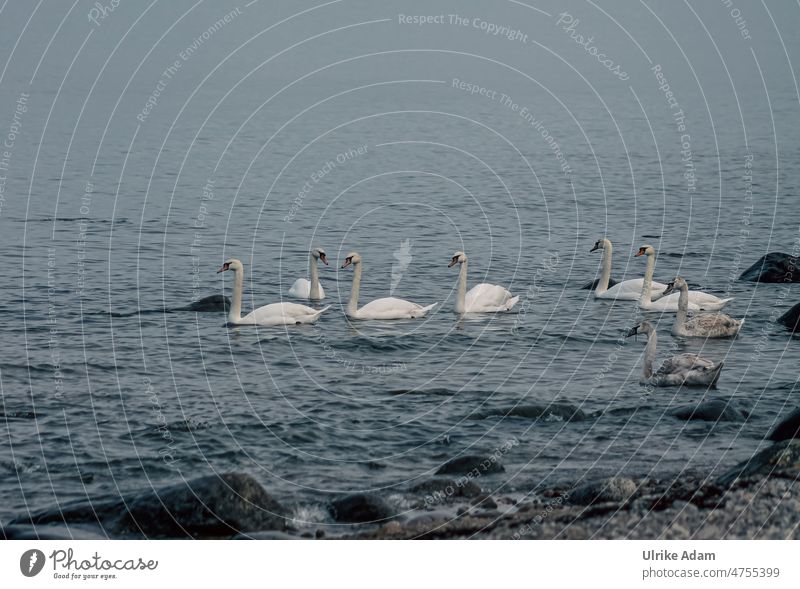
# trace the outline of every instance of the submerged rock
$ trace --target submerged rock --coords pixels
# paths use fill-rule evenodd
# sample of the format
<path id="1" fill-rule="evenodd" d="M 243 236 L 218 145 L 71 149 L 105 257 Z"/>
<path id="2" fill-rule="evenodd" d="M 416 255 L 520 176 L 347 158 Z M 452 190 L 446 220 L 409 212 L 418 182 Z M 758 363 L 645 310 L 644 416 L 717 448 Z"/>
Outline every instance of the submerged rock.
<path id="1" fill-rule="evenodd" d="M 444 464 L 436 471 L 435 475 L 454 474 L 460 474 L 464 475 L 474 471 L 480 474 L 488 474 L 504 472 L 504 468 L 497 458 L 493 456 L 467 455 L 455 458 L 450 460 Z"/>
<path id="2" fill-rule="evenodd" d="M 789 328 L 793 332 L 800 332 L 800 302 L 792 307 L 777 320 L 779 322 Z"/>
<path id="3" fill-rule="evenodd" d="M 731 422 L 741 422 L 746 419 L 746 415 L 741 411 L 737 409 L 728 402 L 721 400 L 711 400 L 692 405 L 686 405 L 670 411 L 670 414 L 682 420 L 720 421 Z"/>
<path id="4" fill-rule="evenodd" d="M 150 490 L 122 499 L 102 500 L 57 507 L 21 519 L 19 523 L 34 524 L 98 524 L 107 535 L 117 537 L 180 538 L 228 537 L 239 532 L 266 530 L 284 530 L 287 512 L 250 474 L 231 473 L 218 476 L 207 476 L 154 490 Z"/>
<path id="5" fill-rule="evenodd" d="M 203 298 L 193 302 L 185 307 L 180 307 L 173 310 L 180 311 L 207 312 L 224 312 L 228 310 L 230 306 L 230 298 L 223 295 L 215 294 Z"/>
<path id="6" fill-rule="evenodd" d="M 589 290 L 595 290 L 598 283 L 600 279 L 599 277 L 595 279 L 586 283 L 579 288 Z M 610 277 L 609 279 L 608 287 L 611 288 L 619 282 Z"/>
<path id="7" fill-rule="evenodd" d="M 783 476 L 793 479 L 800 477 L 800 439 L 789 439 L 774 444 L 758 453 L 751 458 L 740 463 L 718 479 L 718 484 L 722 486 L 728 486 L 732 484 L 738 479 L 744 479 L 750 477 Z"/>
<path id="8" fill-rule="evenodd" d="M 60 525 L 42 525 L 38 526 L 24 525 L 10 525 L 0 530 L 0 539 L 11 540 L 104 540 L 108 539 L 100 528 L 92 528 L 77 526 L 68 527 Z"/>
<path id="9" fill-rule="evenodd" d="M 386 501 L 374 493 L 356 493 L 341 497 L 332 501 L 330 507 L 331 514 L 337 522 L 352 523 L 367 523 L 390 519 L 396 514 Z"/>
<path id="10" fill-rule="evenodd" d="M 797 258 L 781 252 L 774 252 L 766 254 L 741 274 L 740 280 L 756 282 L 773 283 L 785 283 L 789 282 L 793 283 L 800 282 L 800 271 L 797 267 Z"/>
<path id="11" fill-rule="evenodd" d="M 579 408 L 571 404 L 555 402 L 547 404 L 533 404 L 491 409 L 481 413 L 472 414 L 474 419 L 483 419 L 487 417 L 495 416 L 522 417 L 532 419 L 559 420 L 564 421 L 582 421 L 590 418 L 589 416 Z"/>
<path id="12" fill-rule="evenodd" d="M 624 477 L 612 477 L 590 482 L 589 482 L 569 492 L 568 501 L 574 504 L 581 505 L 589 505 L 597 503 L 622 503 L 628 500 L 637 491 L 637 485 L 632 479 Z"/>
<path id="13" fill-rule="evenodd" d="M 800 438 L 800 408 L 796 408 L 790 414 L 774 427 L 768 436 L 767 439 L 774 441 L 781 441 L 796 438 Z"/>

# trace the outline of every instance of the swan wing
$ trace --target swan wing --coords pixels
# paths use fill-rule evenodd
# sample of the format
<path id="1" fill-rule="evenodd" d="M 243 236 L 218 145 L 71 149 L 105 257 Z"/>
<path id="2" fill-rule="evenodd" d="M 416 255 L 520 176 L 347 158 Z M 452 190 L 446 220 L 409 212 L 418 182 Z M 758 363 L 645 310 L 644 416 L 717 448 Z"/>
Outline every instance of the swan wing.
<path id="1" fill-rule="evenodd" d="M 696 354 L 686 353 L 674 356 L 665 360 L 656 372 L 656 376 L 663 376 L 671 374 L 685 374 L 692 370 L 703 368 L 707 369 L 714 366 L 713 362 Z"/>
<path id="2" fill-rule="evenodd" d="M 424 307 L 418 304 L 406 300 L 393 297 L 387 297 L 374 300 L 361 307 L 357 312 L 357 318 L 370 319 L 387 319 L 410 318 L 422 317 L 431 309 L 435 306 L 435 304 Z"/>
<path id="3" fill-rule="evenodd" d="M 288 296 L 296 298 L 305 299 L 310 298 L 311 284 L 308 279 L 298 278 L 293 284 L 288 292 Z M 320 298 L 324 298 L 324 290 L 321 283 L 319 288 L 320 294 Z"/>
<path id="4" fill-rule="evenodd" d="M 657 300 L 643 303 L 640 302 L 640 308 L 651 311 L 677 312 L 680 293 L 672 293 Z M 693 311 L 698 311 L 702 309 L 698 304 L 689 301 L 688 306 L 688 310 Z"/>
<path id="5" fill-rule="evenodd" d="M 300 278 L 295 281 L 291 287 L 288 292 L 288 296 L 299 298 L 307 299 L 310 294 L 310 282 L 308 279 Z"/>
<path id="6" fill-rule="evenodd" d="M 734 335 L 740 330 L 744 320 L 737 320 L 725 314 L 718 313 L 716 314 L 703 314 L 695 316 L 689 319 L 684 323 L 682 331 L 685 335 L 707 337 L 722 337 Z"/>
<path id="7" fill-rule="evenodd" d="M 596 297 L 601 298 L 623 300 L 638 300 L 642 292 L 644 281 L 643 277 L 636 279 L 631 279 L 620 282 Z M 654 299 L 660 296 L 660 294 L 668 286 L 654 281 L 652 283 L 652 296 Z"/>
<path id="8" fill-rule="evenodd" d="M 519 296 L 514 296 L 506 289 L 501 286 L 487 283 L 482 283 L 475 286 L 466 293 L 465 298 L 465 307 L 467 312 L 473 312 L 477 310 L 491 310 L 495 311 L 511 309 L 519 300 Z"/>
<path id="9" fill-rule="evenodd" d="M 266 305 L 258 308 L 242 318 L 239 323 L 243 324 L 266 325 L 281 325 L 301 323 L 310 323 L 316 320 L 328 307 L 320 310 L 296 303 L 283 302 Z"/>

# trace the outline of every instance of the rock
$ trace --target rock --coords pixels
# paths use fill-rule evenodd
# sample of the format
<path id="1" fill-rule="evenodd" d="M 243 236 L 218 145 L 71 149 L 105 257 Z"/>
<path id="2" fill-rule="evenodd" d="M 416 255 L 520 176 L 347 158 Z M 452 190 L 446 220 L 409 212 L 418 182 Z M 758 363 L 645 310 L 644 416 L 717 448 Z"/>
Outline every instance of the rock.
<path id="1" fill-rule="evenodd" d="M 155 490 L 149 490 L 124 499 L 103 500 L 62 506 L 23 518 L 19 523 L 41 524 L 56 523 L 70 526 L 74 524 L 99 524 L 107 535 L 116 537 L 185 538 L 227 537 L 240 532 L 285 529 L 287 511 L 252 477 L 241 472 L 203 477 Z"/>
<path id="2" fill-rule="evenodd" d="M 257 532 L 238 533 L 230 539 L 237 540 L 296 540 L 298 538 L 287 533 L 279 531 L 261 531 Z"/>
<path id="3" fill-rule="evenodd" d="M 680 419 L 688 421 L 693 420 L 712 421 L 741 422 L 745 420 L 746 416 L 744 413 L 734 407 L 728 402 L 721 400 L 710 400 L 693 405 L 686 405 L 670 411 L 670 414 Z"/>
<path id="4" fill-rule="evenodd" d="M 593 290 L 595 289 L 600 278 L 599 277 L 595 279 L 586 283 L 579 288 L 587 290 Z M 609 278 L 608 288 L 610 288 L 619 282 L 613 279 L 614 278 Z"/>
<path id="5" fill-rule="evenodd" d="M 469 504 L 475 507 L 485 510 L 496 510 L 498 506 L 496 502 L 490 494 L 486 493 L 480 495 L 472 500 Z"/>
<path id="6" fill-rule="evenodd" d="M 800 438 L 800 408 L 797 408 L 773 428 L 767 438 L 772 441 L 781 441 L 794 438 Z"/>
<path id="7" fill-rule="evenodd" d="M 451 498 L 474 497 L 480 495 L 482 491 L 480 486 L 471 480 L 464 478 L 457 479 L 445 478 L 434 478 L 416 485 L 409 489 L 410 492 L 424 495 L 431 500 L 424 501 L 427 503 L 441 503 Z"/>
<path id="8" fill-rule="evenodd" d="M 800 477 L 800 439 L 789 439 L 777 443 L 759 452 L 748 460 L 741 462 L 718 479 L 717 484 L 724 486 L 729 486 L 737 480 L 752 477 L 779 476 L 783 475 L 793 479 Z"/>
<path id="9" fill-rule="evenodd" d="M 779 322 L 789 328 L 794 333 L 800 332 L 800 302 L 790 309 L 777 320 Z"/>
<path id="10" fill-rule="evenodd" d="M 480 474 L 488 474 L 504 472 L 505 470 L 501 463 L 494 457 L 488 457 L 476 455 L 465 455 L 450 460 L 444 464 L 436 471 L 435 475 L 454 474 L 466 474 L 475 471 Z"/>
<path id="11" fill-rule="evenodd" d="M 203 298 L 193 302 L 187 306 L 174 309 L 180 311 L 207 312 L 226 312 L 230 306 L 230 298 L 223 295 L 215 294 Z"/>
<path id="12" fill-rule="evenodd" d="M 68 527 L 60 525 L 42 525 L 38 526 L 22 525 L 10 525 L 3 529 L 0 529 L 0 539 L 11 540 L 107 540 L 107 537 L 98 526 L 93 528 L 88 527 L 74 526 Z"/>
<path id="13" fill-rule="evenodd" d="M 475 419 L 484 419 L 491 416 L 518 417 L 533 419 L 555 420 L 562 421 L 583 421 L 589 419 L 588 415 L 578 407 L 567 403 L 554 402 L 547 404 L 537 404 L 521 405 L 502 408 L 490 409 L 482 413 L 473 414 L 471 417 Z"/>
<path id="14" fill-rule="evenodd" d="M 622 503 L 628 500 L 637 491 L 637 485 L 633 480 L 625 477 L 612 477 L 587 483 L 569 492 L 568 501 L 574 504 L 581 505 L 589 505 L 599 503 Z"/>
<path id="15" fill-rule="evenodd" d="M 775 283 L 800 282 L 800 272 L 797 267 L 797 258 L 781 252 L 771 252 L 761 258 L 741 274 L 740 280 L 756 282 Z"/>
<path id="16" fill-rule="evenodd" d="M 356 493 L 341 497 L 332 501 L 330 507 L 331 514 L 337 522 L 352 523 L 367 523 L 390 519 L 395 515 L 393 509 L 380 497 L 372 493 Z"/>

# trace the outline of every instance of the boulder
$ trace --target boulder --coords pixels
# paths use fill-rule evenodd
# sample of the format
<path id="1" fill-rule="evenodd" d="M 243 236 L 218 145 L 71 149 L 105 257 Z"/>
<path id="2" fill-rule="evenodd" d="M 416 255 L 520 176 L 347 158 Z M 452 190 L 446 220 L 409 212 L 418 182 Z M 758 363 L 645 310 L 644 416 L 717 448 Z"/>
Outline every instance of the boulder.
<path id="1" fill-rule="evenodd" d="M 103 532 L 113 537 L 174 538 L 223 538 L 240 532 L 270 530 L 284 530 L 287 512 L 251 475 L 237 473 L 202 477 L 154 490 L 150 490 L 122 499 L 109 499 L 61 506 L 26 517 L 11 523 L 42 524 L 99 524 Z"/>
<path id="2" fill-rule="evenodd" d="M 784 476 L 793 479 L 800 477 L 800 439 L 789 439 L 777 443 L 759 452 L 749 459 L 740 463 L 719 478 L 717 484 L 721 486 L 729 486 L 737 480 L 753 477 Z"/>
<path id="3" fill-rule="evenodd" d="M 436 471 L 435 475 L 444 475 L 448 474 L 465 475 L 471 472 L 476 472 L 480 474 L 490 474 L 504 472 L 504 468 L 497 458 L 493 456 L 469 455 L 465 455 L 450 460 L 444 464 Z"/>
<path id="4" fill-rule="evenodd" d="M 208 312 L 226 312 L 230 306 L 230 298 L 226 296 L 218 294 L 214 294 L 203 298 L 193 302 L 186 306 L 175 309 L 177 311 Z"/>
<path id="5" fill-rule="evenodd" d="M 775 283 L 800 282 L 800 271 L 797 267 L 797 258 L 781 252 L 773 252 L 767 254 L 761 258 L 741 274 L 740 280 L 755 282 Z"/>
<path id="6" fill-rule="evenodd" d="M 38 526 L 24 525 L 10 525 L 0 530 L 0 539 L 11 540 L 60 540 L 64 541 L 75 540 L 104 540 L 108 539 L 99 527 L 92 528 L 88 527 L 74 526 L 68 527 L 61 525 L 42 525 Z"/>
<path id="7" fill-rule="evenodd" d="M 395 516 L 395 512 L 384 499 L 373 493 L 354 493 L 334 499 L 329 506 L 332 517 L 338 522 L 351 523 L 368 523 L 388 520 Z"/>
<path id="8" fill-rule="evenodd" d="M 637 489 L 637 485 L 632 479 L 624 477 L 610 477 L 603 479 L 590 482 L 580 486 L 569 492 L 568 501 L 574 504 L 581 505 L 590 505 L 600 503 L 623 503 L 633 496 Z"/>
<path id="9" fill-rule="evenodd" d="M 683 406 L 669 412 L 670 414 L 680 419 L 688 421 L 694 420 L 711 421 L 742 422 L 746 419 L 746 415 L 741 411 L 737 409 L 728 402 L 721 400 L 709 400 L 696 404 Z"/>
<path id="10" fill-rule="evenodd" d="M 800 302 L 792 307 L 777 320 L 779 322 L 789 328 L 792 332 L 796 333 L 800 332 Z"/>
<path id="11" fill-rule="evenodd" d="M 410 488 L 410 492 L 423 495 L 434 499 L 445 500 L 452 498 L 474 497 L 480 495 L 482 491 L 480 486 L 471 480 L 464 478 L 457 479 L 447 478 L 435 478 L 422 482 Z"/>
<path id="12" fill-rule="evenodd" d="M 773 428 L 767 438 L 772 441 L 781 441 L 796 438 L 800 438 L 800 408 L 797 408 L 792 412 Z"/>

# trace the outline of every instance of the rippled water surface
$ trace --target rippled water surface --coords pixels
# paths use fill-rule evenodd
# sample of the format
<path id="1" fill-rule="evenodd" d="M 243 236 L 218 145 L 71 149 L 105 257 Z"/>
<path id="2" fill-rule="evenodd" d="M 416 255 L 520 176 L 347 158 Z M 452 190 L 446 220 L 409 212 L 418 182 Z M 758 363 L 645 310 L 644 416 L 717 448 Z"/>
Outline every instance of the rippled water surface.
<path id="1" fill-rule="evenodd" d="M 201 5 L 159 44 L 158 38 L 189 6 L 148 14 L 116 53 L 114 47 L 142 9 L 125 6 L 94 27 L 73 13 L 59 36 L 53 33 L 66 12 L 37 16 L 3 74 L 0 131 L 6 132 L 22 94 L 29 94 L 8 170 L 0 221 L 6 284 L 1 301 L 0 520 L 68 500 L 107 495 L 215 472 L 249 471 L 273 494 L 309 516 L 332 495 L 367 489 L 396 496 L 460 453 L 490 454 L 511 441 L 517 444 L 501 458 L 507 471 L 482 483 L 521 496 L 536 487 L 615 473 L 664 476 L 723 469 L 754 453 L 777 417 L 796 404 L 800 343 L 773 320 L 800 299 L 799 287 L 738 282 L 736 276 L 765 252 L 800 250 L 798 94 L 787 58 L 800 58 L 796 36 L 786 39 L 786 55 L 763 7 L 749 4 L 757 39 L 748 44 L 718 7 L 697 8 L 709 35 L 687 9 L 685 29 L 661 7 L 670 35 L 644 7 L 620 17 L 641 48 L 588 4 L 569 8 L 631 75 L 625 82 L 600 67 L 555 24 L 559 5 L 539 4 L 551 17 L 508 3 L 436 7 L 521 27 L 530 37 L 523 45 L 470 28 L 404 28 L 397 23 L 398 6 L 361 3 L 317 9 L 259 36 L 261 31 L 301 9 L 287 3 L 245 8 L 186 61 L 179 53 L 232 7 Z M 637 319 L 635 304 L 599 301 L 579 286 L 595 277 L 601 259 L 588 249 L 604 234 L 615 243 L 614 278 L 641 277 L 645 262 L 631 255 L 646 242 L 658 248 L 657 280 L 685 276 L 692 287 L 735 298 L 725 311 L 747 322 L 736 340 L 686 341 L 670 336 L 671 316 L 656 318 L 662 351 L 696 351 L 726 364 L 713 398 L 731 399 L 751 416 L 743 423 L 683 422 L 667 413 L 705 394 L 692 388 L 648 391 L 638 383 L 644 340 L 618 342 Z M 282 299 L 294 279 L 306 275 L 309 247 L 324 246 L 332 264 L 319 270 L 330 308 L 315 326 L 225 328 L 223 313 L 166 312 L 212 294 L 231 293 L 233 276 L 214 272 L 230 256 L 245 263 L 245 310 Z M 391 294 L 423 304 L 440 303 L 424 320 L 353 322 L 343 316 L 353 272 L 338 268 L 350 250 L 363 255 L 362 303 Z M 457 270 L 446 265 L 455 250 L 468 252 L 470 282 L 503 284 L 523 298 L 512 313 L 459 319 L 454 313 Z M 568 402 L 595 416 L 579 423 L 503 416 L 511 407 L 554 401 Z M 683 134 L 652 70 L 661 63 L 690 126 Z M 137 119 L 166 67 L 176 59 L 182 64 L 144 120 Z M 495 91 L 494 98 L 461 90 L 453 78 Z M 33 73 L 51 35 L 55 42 Z M 14 43 L 7 38 L 0 43 L 7 57 Z M 9 22 L 25 21 L 18 5 Z"/>

